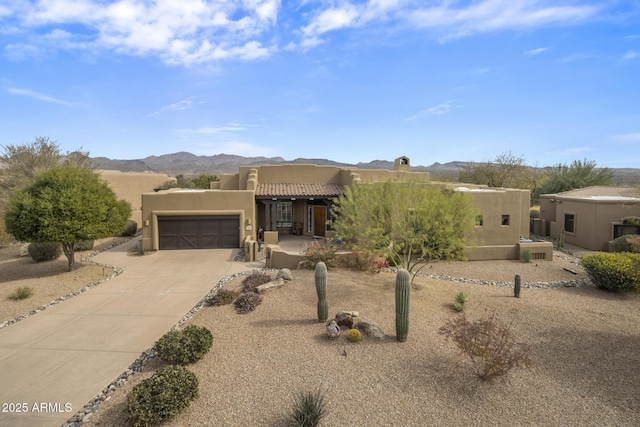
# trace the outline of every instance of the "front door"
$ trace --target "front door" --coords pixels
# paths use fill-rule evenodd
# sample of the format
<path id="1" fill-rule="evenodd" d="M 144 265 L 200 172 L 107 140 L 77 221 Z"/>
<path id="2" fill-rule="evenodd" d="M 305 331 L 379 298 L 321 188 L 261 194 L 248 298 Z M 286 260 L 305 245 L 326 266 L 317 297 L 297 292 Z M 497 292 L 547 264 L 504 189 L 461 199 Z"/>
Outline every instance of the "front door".
<path id="1" fill-rule="evenodd" d="M 314 217 L 313 226 L 313 236 L 320 236 L 324 237 L 326 234 L 326 226 L 327 210 L 326 206 L 313 206 L 313 219 Z"/>

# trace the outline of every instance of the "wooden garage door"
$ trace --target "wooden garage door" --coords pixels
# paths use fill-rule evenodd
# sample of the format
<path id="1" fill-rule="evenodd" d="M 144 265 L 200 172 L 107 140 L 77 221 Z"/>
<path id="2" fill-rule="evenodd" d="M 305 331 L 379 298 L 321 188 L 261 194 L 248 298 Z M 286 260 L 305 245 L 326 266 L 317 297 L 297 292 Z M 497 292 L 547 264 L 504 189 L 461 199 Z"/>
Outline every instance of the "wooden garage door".
<path id="1" fill-rule="evenodd" d="M 168 216 L 158 217 L 159 239 L 159 250 L 174 249 L 202 249 L 235 248 L 239 247 L 239 216 Z"/>

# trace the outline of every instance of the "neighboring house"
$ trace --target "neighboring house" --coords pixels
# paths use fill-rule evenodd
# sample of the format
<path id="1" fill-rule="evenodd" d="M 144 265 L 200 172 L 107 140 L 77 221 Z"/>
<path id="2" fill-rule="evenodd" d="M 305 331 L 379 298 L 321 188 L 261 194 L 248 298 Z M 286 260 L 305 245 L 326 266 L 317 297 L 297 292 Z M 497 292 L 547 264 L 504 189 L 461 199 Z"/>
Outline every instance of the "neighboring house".
<path id="1" fill-rule="evenodd" d="M 148 250 L 215 248 L 248 248 L 247 243 L 255 241 L 260 227 L 264 230 L 264 242 L 277 243 L 279 233 L 332 238 L 333 234 L 327 221 L 331 219 L 331 207 L 335 198 L 343 193 L 345 186 L 368 182 L 384 182 L 391 180 L 429 182 L 429 172 L 411 172 L 409 158 L 403 156 L 396 159 L 394 170 L 377 170 L 348 167 L 307 165 L 240 166 L 238 174 L 222 175 L 219 182 L 212 182 L 210 190 L 172 190 L 142 194 L 143 248 Z M 528 190 L 506 189 L 494 189 L 466 185 L 458 191 L 469 191 L 475 198 L 479 210 L 478 225 L 469 237 L 469 244 L 466 254 L 469 259 L 517 259 L 520 255 L 520 239 L 528 236 L 530 194 Z M 551 251 L 546 247 L 538 258 L 551 259 Z"/>
<path id="2" fill-rule="evenodd" d="M 97 170 L 101 177 L 115 193 L 117 198 L 128 201 L 132 207 L 132 212 L 131 219 L 137 222 L 139 229 L 142 225 L 142 205 L 141 194 L 153 191 L 169 181 L 176 181 L 172 178 L 165 174 L 146 172 L 123 172 L 111 170 Z"/>
<path id="3" fill-rule="evenodd" d="M 563 228 L 565 231 L 564 242 L 594 251 L 609 251 L 609 241 L 626 234 L 640 234 L 640 227 L 637 222 L 640 218 L 640 189 L 632 187 L 617 187 L 596 186 L 573 190 L 557 194 L 546 194 L 540 196 L 540 234 L 557 239 Z"/>

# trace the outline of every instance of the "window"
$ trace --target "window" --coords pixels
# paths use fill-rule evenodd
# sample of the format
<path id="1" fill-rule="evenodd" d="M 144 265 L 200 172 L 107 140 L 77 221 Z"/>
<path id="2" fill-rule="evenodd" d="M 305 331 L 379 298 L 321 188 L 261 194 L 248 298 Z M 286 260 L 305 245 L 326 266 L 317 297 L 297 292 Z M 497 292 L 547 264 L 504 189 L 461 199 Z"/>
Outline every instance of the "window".
<path id="1" fill-rule="evenodd" d="M 483 215 L 477 215 L 475 219 L 475 225 L 478 226 L 483 226 Z"/>
<path id="2" fill-rule="evenodd" d="M 508 215 L 502 215 L 502 219 L 501 224 L 503 226 L 509 226 L 510 224 L 510 216 Z"/>
<path id="3" fill-rule="evenodd" d="M 575 233 L 575 214 L 571 213 L 565 213 L 564 220 L 564 228 L 566 232 L 571 233 Z"/>
<path id="4" fill-rule="evenodd" d="M 288 228 L 293 226 L 292 215 L 292 202 L 277 202 L 276 205 L 276 227 L 281 228 Z"/>
<path id="5" fill-rule="evenodd" d="M 640 234 L 640 225 L 637 220 L 628 219 L 624 219 L 622 224 L 618 223 L 614 223 L 614 230 L 613 239 L 617 238 L 623 235 L 634 234 Z"/>

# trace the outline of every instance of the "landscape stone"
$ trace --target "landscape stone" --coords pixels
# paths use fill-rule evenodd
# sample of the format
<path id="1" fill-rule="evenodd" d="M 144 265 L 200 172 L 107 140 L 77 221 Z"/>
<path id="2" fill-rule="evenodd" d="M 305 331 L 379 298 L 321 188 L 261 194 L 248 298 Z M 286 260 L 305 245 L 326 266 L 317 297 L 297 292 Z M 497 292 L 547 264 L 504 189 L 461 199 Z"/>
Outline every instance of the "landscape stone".
<path id="1" fill-rule="evenodd" d="M 279 270 L 276 278 L 278 279 L 282 279 L 286 281 L 291 281 L 293 280 L 292 271 L 287 268 L 283 268 Z"/>
<path id="2" fill-rule="evenodd" d="M 284 286 L 284 279 L 280 278 L 270 282 L 257 286 L 257 288 L 256 288 L 259 293 L 263 293 L 271 289 L 278 288 Z"/>
<path id="3" fill-rule="evenodd" d="M 349 329 L 353 328 L 358 321 L 359 316 L 359 312 L 355 311 L 340 311 L 336 314 L 334 319 L 339 326 L 345 328 L 349 328 Z"/>
<path id="4" fill-rule="evenodd" d="M 365 336 L 381 340 L 385 338 L 385 335 L 379 325 L 372 321 L 367 319 L 363 319 L 357 322 L 355 327 L 362 332 Z"/>

